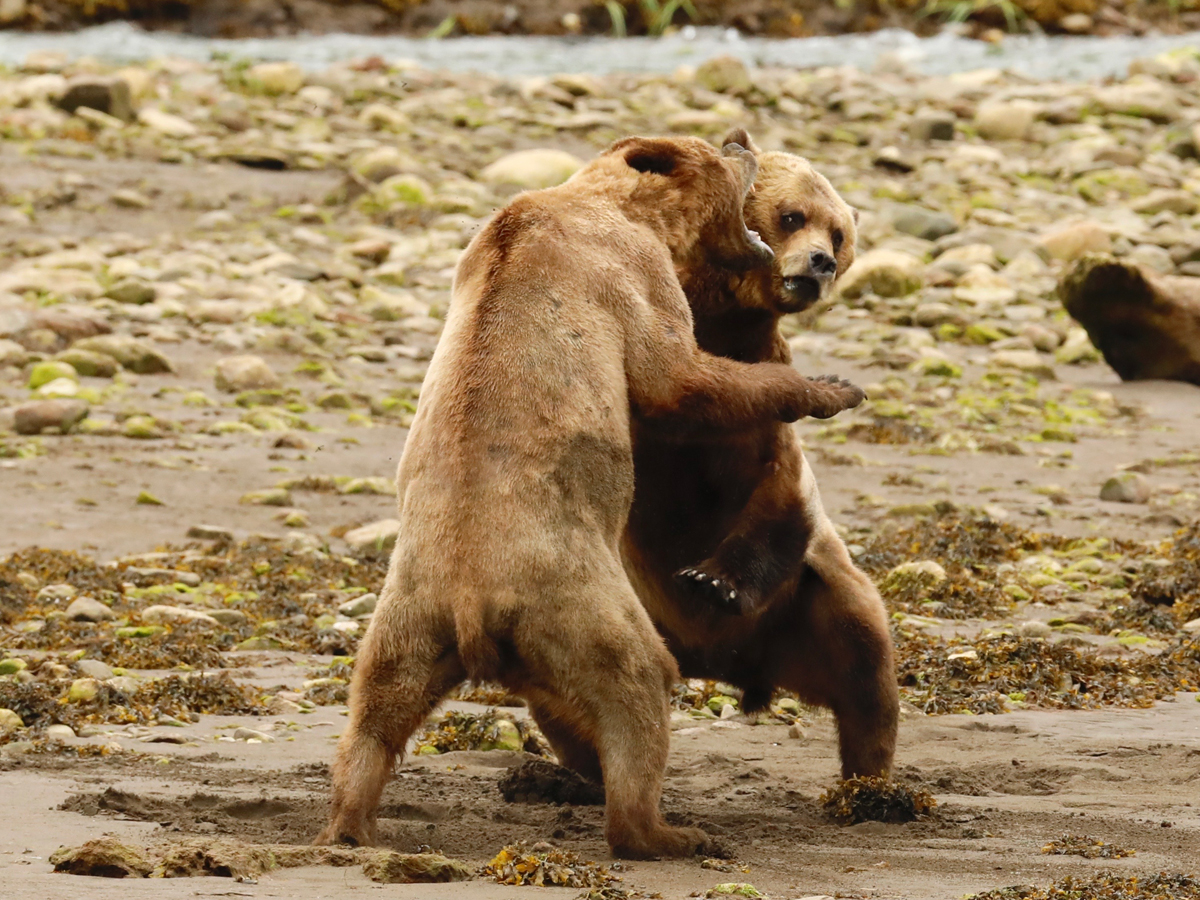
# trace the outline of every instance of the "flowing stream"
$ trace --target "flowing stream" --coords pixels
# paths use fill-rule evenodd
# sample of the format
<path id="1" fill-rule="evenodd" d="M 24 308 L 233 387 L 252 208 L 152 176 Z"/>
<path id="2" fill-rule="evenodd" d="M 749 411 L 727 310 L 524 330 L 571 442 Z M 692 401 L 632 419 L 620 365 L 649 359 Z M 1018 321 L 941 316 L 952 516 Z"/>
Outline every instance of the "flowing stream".
<path id="1" fill-rule="evenodd" d="M 121 21 L 70 33 L 0 32 L 0 65 L 19 65 L 33 50 L 58 50 L 72 57 L 93 56 L 112 62 L 139 62 L 162 56 L 209 60 L 216 54 L 256 60 L 291 60 L 312 71 L 344 59 L 376 55 L 388 60 L 413 60 L 424 67 L 512 76 L 578 72 L 599 74 L 620 71 L 666 72 L 722 54 L 733 54 L 750 64 L 801 67 L 849 65 L 870 71 L 883 56 L 926 74 L 943 74 L 987 68 L 1007 69 L 1038 80 L 1085 80 L 1125 75 L 1130 61 L 1180 47 L 1200 48 L 1200 32 L 1168 36 L 1095 38 L 1033 35 L 1011 36 L 998 47 L 945 32 L 930 38 L 919 38 L 907 31 L 891 29 L 868 34 L 798 39 L 749 38 L 727 30 L 686 28 L 666 38 L 564 38 L 509 36 L 469 37 L 435 40 L 398 36 L 367 36 L 340 34 L 263 39 L 208 39 L 162 32 L 146 32 Z"/>

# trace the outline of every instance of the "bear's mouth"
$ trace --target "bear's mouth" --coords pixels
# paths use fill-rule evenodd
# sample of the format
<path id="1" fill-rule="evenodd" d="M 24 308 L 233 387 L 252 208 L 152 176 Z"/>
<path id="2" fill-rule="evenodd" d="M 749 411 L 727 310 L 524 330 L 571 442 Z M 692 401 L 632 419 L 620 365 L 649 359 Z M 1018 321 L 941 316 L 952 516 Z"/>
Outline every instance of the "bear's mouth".
<path id="1" fill-rule="evenodd" d="M 782 279 L 784 291 L 794 308 L 790 311 L 800 311 L 807 308 L 820 299 L 822 287 L 821 283 L 816 277 L 809 275 L 795 275 L 793 276 L 786 276 Z"/>

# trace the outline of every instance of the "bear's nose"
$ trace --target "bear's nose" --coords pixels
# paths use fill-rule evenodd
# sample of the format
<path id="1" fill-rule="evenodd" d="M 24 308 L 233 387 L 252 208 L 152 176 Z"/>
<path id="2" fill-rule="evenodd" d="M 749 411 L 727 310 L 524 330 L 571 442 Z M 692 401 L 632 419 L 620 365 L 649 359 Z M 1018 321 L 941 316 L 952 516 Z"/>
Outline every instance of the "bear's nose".
<path id="1" fill-rule="evenodd" d="M 812 272 L 818 276 L 831 276 L 837 273 L 837 262 L 835 258 L 826 252 L 817 250 L 810 253 L 810 265 Z"/>

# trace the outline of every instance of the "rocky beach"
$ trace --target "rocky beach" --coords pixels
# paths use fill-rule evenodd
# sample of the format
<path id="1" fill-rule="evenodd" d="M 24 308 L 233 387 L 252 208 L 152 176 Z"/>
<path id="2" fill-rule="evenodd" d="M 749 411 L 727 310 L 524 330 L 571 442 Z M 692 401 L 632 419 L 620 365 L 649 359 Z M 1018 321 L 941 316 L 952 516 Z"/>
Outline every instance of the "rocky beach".
<path id="1" fill-rule="evenodd" d="M 990 68 L 923 76 L 887 54 L 871 69 L 754 67 L 727 55 L 659 74 L 482 75 L 369 56 L 315 68 L 289 62 L 169 57 L 121 65 L 41 49 L 0 72 L 0 785 L 20 826 L 0 833 L 0 874 L 8 897 L 324 896 L 377 889 L 404 897 L 520 897 L 544 882 L 600 898 L 723 896 L 899 898 L 1028 897 L 1196 898 L 1200 703 L 1200 386 L 1182 381 L 1121 381 L 1063 303 L 1074 273 L 1099 261 L 1135 266 L 1150 277 L 1200 278 L 1200 50 L 1180 49 L 1135 61 L 1120 78 L 1047 82 Z M 597 806 L 553 768 L 515 780 L 511 769 L 545 754 L 523 711 L 487 685 L 464 688 L 399 769 L 385 796 L 380 830 L 387 853 L 302 851 L 323 820 L 357 638 L 372 612 L 396 528 L 393 473 L 445 315 L 456 257 L 487 217 L 518 190 L 557 184 L 618 136 L 675 132 L 716 139 L 738 124 L 763 147 L 806 155 L 860 212 L 858 258 L 835 301 L 786 323 L 798 369 L 837 373 L 865 386 L 870 399 L 854 412 L 797 425 L 831 515 L 892 611 L 903 706 L 896 784 L 937 801 L 907 822 L 849 821 L 821 797 L 838 783 L 832 719 L 779 695 L 768 713 L 748 718 L 725 686 L 697 683 L 677 688 L 665 811 L 674 822 L 699 824 L 720 838 L 729 859 L 611 864 Z"/>

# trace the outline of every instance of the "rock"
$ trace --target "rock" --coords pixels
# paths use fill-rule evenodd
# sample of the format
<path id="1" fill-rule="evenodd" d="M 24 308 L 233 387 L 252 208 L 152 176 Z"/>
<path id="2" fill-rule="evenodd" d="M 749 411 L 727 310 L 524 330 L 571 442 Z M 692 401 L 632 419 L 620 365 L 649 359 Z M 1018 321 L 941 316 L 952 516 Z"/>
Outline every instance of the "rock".
<path id="1" fill-rule="evenodd" d="M 433 853 L 406 854 L 385 850 L 376 853 L 363 862 L 363 873 L 373 881 L 388 884 L 426 883 L 440 883 L 470 880 L 474 875 L 474 869 L 464 862 Z"/>
<path id="2" fill-rule="evenodd" d="M 14 407 L 13 429 L 17 434 L 28 435 L 37 435 L 50 428 L 56 428 L 62 433 L 67 433 L 88 415 L 89 404 L 83 400 L 71 399 L 38 400 Z"/>
<path id="3" fill-rule="evenodd" d="M 27 364 L 29 357 L 28 351 L 21 345 L 14 341 L 6 339 L 0 339 L 0 370 L 9 367 L 22 368 Z"/>
<path id="4" fill-rule="evenodd" d="M 239 610 L 229 609 L 216 609 L 207 611 L 209 615 L 220 624 L 227 627 L 236 627 L 243 624 L 247 621 L 247 616 Z"/>
<path id="5" fill-rule="evenodd" d="M 292 505 L 292 499 L 289 490 L 282 488 L 270 488 L 248 492 L 242 495 L 239 500 L 241 504 L 285 507 Z"/>
<path id="6" fill-rule="evenodd" d="M 68 690 L 67 701 L 71 703 L 86 703 L 96 700 L 100 692 L 100 683 L 94 678 L 86 677 L 74 680 Z"/>
<path id="7" fill-rule="evenodd" d="M 0 0 L 0 25 L 8 25 L 19 22 L 24 19 L 28 11 L 28 5 L 27 0 Z"/>
<path id="8" fill-rule="evenodd" d="M 514 752 L 521 752 L 524 748 L 524 740 L 517 725 L 511 721 L 502 718 L 496 720 L 489 732 L 488 738 L 480 743 L 480 749 L 486 751 L 496 750 Z"/>
<path id="9" fill-rule="evenodd" d="M 24 659 L 14 657 L 10 657 L 0 660 L 0 676 L 10 676 L 26 670 L 28 666 Z"/>
<path id="10" fill-rule="evenodd" d="M 236 740 L 251 742 L 251 741 L 263 743 L 273 743 L 275 738 L 263 732 L 243 727 L 239 727 L 233 731 L 232 737 Z"/>
<path id="11" fill-rule="evenodd" d="M 92 76 L 84 76 L 70 81 L 65 92 L 56 103 L 59 107 L 69 113 L 74 113 L 81 107 L 95 110 L 125 122 L 131 122 L 134 117 L 132 95 L 129 84 L 122 78 L 107 78 Z"/>
<path id="12" fill-rule="evenodd" d="M 265 62 L 250 67 L 245 74 L 248 80 L 261 86 L 264 91 L 273 95 L 297 93 L 304 85 L 305 73 L 297 64 L 290 62 Z"/>
<path id="13" fill-rule="evenodd" d="M 154 605 L 143 610 L 141 616 L 144 621 L 153 625 L 179 625 L 192 624 L 210 627 L 216 627 L 220 624 L 213 617 L 202 611 L 167 605 Z"/>
<path id="14" fill-rule="evenodd" d="M 95 679 L 99 681 L 106 681 L 114 676 L 113 669 L 103 662 L 99 660 L 91 659 L 81 659 L 75 662 L 76 668 L 82 676 Z"/>
<path id="15" fill-rule="evenodd" d="M 890 216 L 892 225 L 897 231 L 927 240 L 934 241 L 958 230 L 958 226 L 952 216 L 915 205 L 903 205 L 892 210 Z"/>
<path id="16" fill-rule="evenodd" d="M 89 377 L 112 378 L 118 370 L 118 364 L 112 357 L 102 354 L 76 348 L 71 348 L 57 355 L 56 360 L 72 367 L 79 376 Z"/>
<path id="17" fill-rule="evenodd" d="M 1144 476 L 1135 472 L 1124 472 L 1108 479 L 1101 488 L 1100 499 L 1107 502 L 1114 502 L 1134 504 L 1143 504 L 1148 502 L 1150 497 L 1150 487 Z"/>
<path id="18" fill-rule="evenodd" d="M 1156 79 L 1144 76 L 1137 76 L 1124 83 L 1101 88 L 1096 93 L 1096 101 L 1105 112 L 1147 118 L 1157 122 L 1166 123 L 1175 120 L 1180 115 L 1180 103 L 1176 90 Z"/>
<path id="19" fill-rule="evenodd" d="M 367 593 L 338 605 L 338 612 L 349 618 L 357 618 L 371 614 L 375 611 L 378 601 L 377 595 L 373 593 Z"/>
<path id="20" fill-rule="evenodd" d="M 143 490 L 138 493 L 135 502 L 138 505 L 164 506 L 166 503 L 149 491 Z"/>
<path id="21" fill-rule="evenodd" d="M 1030 620 L 1021 623 L 1017 628 L 1018 634 L 1024 637 L 1033 638 L 1047 638 L 1051 636 L 1053 632 L 1050 626 L 1045 622 L 1034 620 Z"/>
<path id="22" fill-rule="evenodd" d="M 6 737 L 25 728 L 23 721 L 17 713 L 10 709 L 4 708 L 0 708 L 0 737 Z"/>
<path id="23" fill-rule="evenodd" d="M 35 390 L 59 379 L 68 379 L 72 381 L 78 381 L 78 373 L 69 363 L 58 361 L 47 361 L 36 364 L 31 371 L 27 385 L 29 389 Z"/>
<path id="24" fill-rule="evenodd" d="M 215 379 L 216 387 L 223 392 L 234 393 L 249 390 L 276 389 L 282 387 L 282 382 L 276 374 L 261 357 L 250 355 L 226 357 L 218 361 Z"/>
<path id="25" fill-rule="evenodd" d="M 153 131 L 170 138 L 186 138 L 198 134 L 199 129 L 187 120 L 154 108 L 144 108 L 137 113 L 137 120 Z"/>
<path id="26" fill-rule="evenodd" d="M 99 335 L 82 339 L 74 344 L 73 348 L 101 353 L 110 356 L 127 369 L 138 374 L 152 374 L 173 372 L 174 368 L 169 360 L 162 354 L 141 341 L 131 337 L 120 335 Z"/>
<path id="27" fill-rule="evenodd" d="M 1086 330 L 1091 341 L 1123 380 L 1164 379 L 1200 384 L 1200 279 L 1154 275 L 1134 265 L 1104 255 L 1089 255 L 1078 261 L 1062 278 L 1058 291 L 1066 309 Z"/>
<path id="28" fill-rule="evenodd" d="M 68 621 L 77 621 L 96 622 L 109 621 L 116 618 L 116 614 L 107 606 L 94 598 L 86 596 L 81 596 L 74 599 L 64 612 Z"/>
<path id="29" fill-rule="evenodd" d="M 953 113 L 940 110 L 925 110 L 917 113 L 910 122 L 909 131 L 912 138 L 919 141 L 949 141 L 954 139 L 957 119 Z"/>
<path id="30" fill-rule="evenodd" d="M 119 842 L 114 838 L 104 837 L 86 843 L 76 848 L 61 847 L 49 857 L 55 871 L 67 874 L 113 878 L 145 878 L 151 873 L 153 866 L 142 850 Z"/>
<path id="31" fill-rule="evenodd" d="M 1013 368 L 1036 376 L 1043 379 L 1053 379 L 1055 375 L 1053 366 L 1037 352 L 1030 350 L 1000 350 L 993 352 L 989 360 L 991 364 L 1004 368 Z"/>
<path id="32" fill-rule="evenodd" d="M 339 487 L 338 491 L 342 494 L 371 494 L 395 496 L 397 491 L 394 481 L 390 478 L 379 476 L 368 477 L 351 479 Z"/>
<path id="33" fill-rule="evenodd" d="M 69 726 L 62 724 L 55 724 L 47 727 L 45 731 L 46 738 L 50 740 L 63 740 L 74 739 L 76 735 L 73 729 Z"/>
<path id="34" fill-rule="evenodd" d="M 696 69 L 695 82 L 706 90 L 718 93 L 743 94 L 749 92 L 753 86 L 750 74 L 745 64 L 736 57 L 726 55 L 707 60 Z"/>
<path id="35" fill-rule="evenodd" d="M 856 259 L 839 283 L 842 296 L 853 299 L 861 296 L 869 290 L 883 297 L 901 297 L 919 290 L 923 283 L 924 266 L 918 259 L 904 252 L 885 249 L 870 250 Z"/>
<path id="36" fill-rule="evenodd" d="M 398 520 L 389 518 L 376 521 L 351 530 L 345 533 L 342 539 L 356 551 L 367 551 L 372 550 L 384 553 L 390 553 L 396 542 L 400 525 Z"/>
<path id="37" fill-rule="evenodd" d="M 1095 222 L 1083 221 L 1064 225 L 1043 234 L 1039 241 L 1040 245 L 1050 257 L 1071 263 L 1088 253 L 1107 253 L 1111 251 L 1112 241 L 1110 234 L 1104 227 Z"/>
<path id="38" fill-rule="evenodd" d="M 153 285 L 136 278 L 126 278 L 116 283 L 106 291 L 105 296 L 118 302 L 136 305 L 144 305 L 154 301 L 157 293 Z"/>
<path id="39" fill-rule="evenodd" d="M 58 584 L 51 584 L 41 588 L 37 593 L 36 599 L 41 602 L 57 603 L 66 600 L 71 600 L 77 595 L 78 591 L 74 586 L 68 583 L 60 583 Z"/>
<path id="40" fill-rule="evenodd" d="M 164 437 L 164 433 L 154 418 L 150 416 L 140 415 L 127 418 L 122 425 L 121 434 L 126 437 L 137 439 L 158 439 Z"/>
<path id="41" fill-rule="evenodd" d="M 186 537 L 199 540 L 211 540 L 225 542 L 232 542 L 234 538 L 233 532 L 218 526 L 206 525 L 194 525 L 187 528 Z"/>
<path id="42" fill-rule="evenodd" d="M 354 172 L 372 183 L 379 184 L 392 177 L 407 173 L 411 175 L 418 167 L 416 161 L 397 147 L 385 145 L 374 149 L 356 158 L 352 166 Z M 422 191 L 427 196 L 429 189 Z"/>
<path id="43" fill-rule="evenodd" d="M 1200 632 L 1200 617 L 1189 621 L 1182 626 L 1182 629 L 1186 632 L 1194 634 Z"/>
<path id="44" fill-rule="evenodd" d="M 1185 216 L 1195 214 L 1200 208 L 1200 202 L 1193 192 L 1180 190 L 1158 189 L 1132 202 L 1129 207 L 1140 214 L 1151 216 L 1165 211 Z"/>
<path id="45" fill-rule="evenodd" d="M 480 181 L 494 185 L 511 184 L 526 189 L 535 189 L 555 186 L 565 181 L 583 166 L 583 161 L 574 155 L 561 150 L 547 148 L 524 150 L 506 155 L 487 166 L 480 174 Z"/>
<path id="46" fill-rule="evenodd" d="M 989 101 L 980 105 L 975 116 L 975 126 L 981 136 L 989 140 L 1021 140 L 1029 137 L 1034 123 L 1042 111 L 1041 104 L 1028 100 L 1017 99 L 1005 101 Z"/>
<path id="47" fill-rule="evenodd" d="M 894 588 L 914 583 L 922 584 L 929 587 L 939 584 L 947 579 L 947 574 L 944 568 L 934 560 L 919 560 L 900 564 L 891 570 L 880 582 L 880 589 L 883 590 L 887 587 Z"/>

